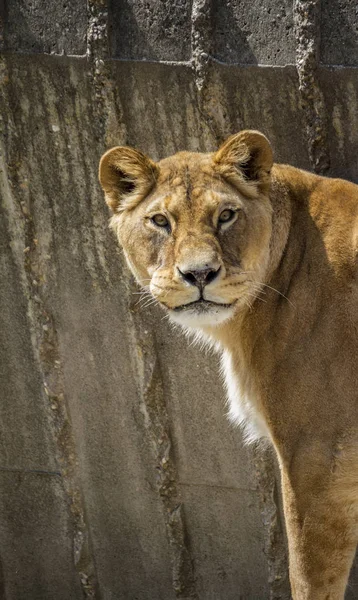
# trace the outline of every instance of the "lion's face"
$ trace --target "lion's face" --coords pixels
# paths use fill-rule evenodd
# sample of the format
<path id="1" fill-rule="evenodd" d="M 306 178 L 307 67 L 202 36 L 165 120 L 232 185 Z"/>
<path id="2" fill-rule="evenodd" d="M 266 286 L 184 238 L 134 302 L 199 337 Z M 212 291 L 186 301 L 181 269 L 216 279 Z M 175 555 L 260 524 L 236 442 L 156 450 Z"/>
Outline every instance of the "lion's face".
<path id="1" fill-rule="evenodd" d="M 233 137 L 215 154 L 180 153 L 154 164 L 139 152 L 126 148 L 115 148 L 102 157 L 100 177 L 109 204 L 114 211 L 112 225 L 124 250 L 129 266 L 142 287 L 148 290 L 175 321 L 185 326 L 196 327 L 216 325 L 232 317 L 235 312 L 249 305 L 258 290 L 267 265 L 268 249 L 271 233 L 271 206 L 267 196 L 272 156 L 269 144 L 264 136 L 255 132 L 245 132 Z M 247 139 L 252 142 L 249 148 Z"/>

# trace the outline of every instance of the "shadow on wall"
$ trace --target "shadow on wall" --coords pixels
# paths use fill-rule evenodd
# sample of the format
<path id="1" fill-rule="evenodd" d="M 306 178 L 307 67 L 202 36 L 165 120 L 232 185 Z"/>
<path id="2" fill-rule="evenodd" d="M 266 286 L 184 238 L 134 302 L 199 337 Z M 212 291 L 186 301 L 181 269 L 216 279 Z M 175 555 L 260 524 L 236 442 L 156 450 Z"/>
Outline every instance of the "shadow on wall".
<path id="1" fill-rule="evenodd" d="M 16 2 L 0 0 L 0 17 L 4 27 L 4 37 L 3 44 L 5 50 L 26 53 L 34 53 L 80 55 L 86 55 L 86 39 L 87 19 L 86 0 L 66 1 L 48 4 L 48 0 L 37 0 L 33 2 L 20 1 Z"/>
<path id="2" fill-rule="evenodd" d="M 239 26 L 238 17 L 233 8 L 232 4 L 229 2 L 224 3 L 219 0 L 214 0 L 213 4 L 214 48 L 213 55 L 222 62 L 258 65 L 258 61 L 249 43 L 248 38 L 251 34 L 248 24 L 244 23 L 245 28 Z"/>
<path id="3" fill-rule="evenodd" d="M 322 3 L 321 24 L 321 31 L 320 60 L 323 65 L 331 65 L 358 66 L 358 5 L 354 2 L 348 2 L 345 0 L 326 0 Z"/>
<path id="4" fill-rule="evenodd" d="M 153 4 L 145 0 L 123 0 L 118 7 L 114 2 L 110 2 L 109 15 L 109 28 L 111 55 L 120 59 L 158 61 L 189 61 L 191 57 L 191 2 L 187 0 L 163 0 L 157 3 L 153 11 Z"/>
<path id="5" fill-rule="evenodd" d="M 190 61 L 192 54 L 191 42 L 192 12 L 192 2 L 188 0 L 164 0 L 157 4 L 155 12 L 152 5 L 144 0 L 123 0 L 120 9 L 112 2 L 110 8 L 110 41 L 112 55 L 121 59 L 159 61 Z M 214 0 L 212 8 L 212 45 L 215 49 L 214 56 L 223 62 L 256 65 L 258 61 L 248 39 L 252 33 L 250 27 L 250 18 L 244 22 L 240 19 L 237 7 L 228 2 L 224 3 Z"/>

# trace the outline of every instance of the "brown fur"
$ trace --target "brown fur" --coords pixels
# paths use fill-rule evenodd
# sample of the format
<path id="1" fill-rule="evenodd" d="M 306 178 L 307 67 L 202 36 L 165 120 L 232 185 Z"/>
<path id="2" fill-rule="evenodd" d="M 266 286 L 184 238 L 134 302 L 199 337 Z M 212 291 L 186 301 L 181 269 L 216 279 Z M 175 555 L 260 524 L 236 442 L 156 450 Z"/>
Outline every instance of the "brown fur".
<path id="1" fill-rule="evenodd" d="M 246 131 L 231 137 L 215 154 L 179 153 L 156 164 L 132 149 L 117 148 L 105 153 L 100 166 L 100 180 L 113 213 L 112 226 L 117 233 L 131 268 L 140 284 L 150 292 L 173 318 L 196 330 L 221 348 L 229 365 L 227 373 L 229 394 L 231 377 L 237 377 L 245 417 L 262 425 L 276 450 L 281 469 L 284 506 L 289 545 L 292 593 L 295 600 L 342 600 L 358 538 L 358 333 L 357 251 L 358 231 L 358 186 L 342 180 L 323 178 L 286 165 L 272 165 L 272 152 L 267 139 L 258 132 Z M 183 280 L 182 272 L 196 273 L 200 266 L 220 275 L 201 292 L 207 302 L 204 308 L 195 303 L 200 294 L 198 287 Z M 218 223 L 218 216 L 228 207 L 237 211 L 235 220 L 227 227 Z M 158 213 L 168 217 L 172 229 L 159 228 L 149 218 Z M 132 183 L 129 191 L 123 181 Z"/>

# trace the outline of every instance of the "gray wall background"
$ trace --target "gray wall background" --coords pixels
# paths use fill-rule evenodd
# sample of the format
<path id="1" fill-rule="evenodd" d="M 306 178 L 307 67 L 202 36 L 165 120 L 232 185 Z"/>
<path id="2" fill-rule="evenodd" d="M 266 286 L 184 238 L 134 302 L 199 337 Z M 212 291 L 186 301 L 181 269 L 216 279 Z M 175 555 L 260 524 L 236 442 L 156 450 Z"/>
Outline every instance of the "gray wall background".
<path id="1" fill-rule="evenodd" d="M 179 599 L 218 600 L 289 599 L 286 550 L 276 465 L 270 451 L 244 448 L 240 433 L 226 421 L 224 396 L 218 374 L 218 358 L 199 351 L 171 329 L 154 307 L 142 308 L 118 247 L 107 228 L 108 215 L 97 181 L 97 165 L 102 151 L 115 144 L 135 145 L 156 159 L 182 149 L 210 151 L 229 134 L 247 127 L 260 129 L 271 139 L 277 160 L 358 181 L 357 149 L 358 145 L 358 14 L 354 0 L 110 0 L 1 0 L 0 5 L 0 182 L 1 204 L 0 300 L 1 390 L 0 417 L 0 598 L 6 600 L 170 600 Z M 358 598 L 358 568 L 352 572 L 347 598 Z"/>

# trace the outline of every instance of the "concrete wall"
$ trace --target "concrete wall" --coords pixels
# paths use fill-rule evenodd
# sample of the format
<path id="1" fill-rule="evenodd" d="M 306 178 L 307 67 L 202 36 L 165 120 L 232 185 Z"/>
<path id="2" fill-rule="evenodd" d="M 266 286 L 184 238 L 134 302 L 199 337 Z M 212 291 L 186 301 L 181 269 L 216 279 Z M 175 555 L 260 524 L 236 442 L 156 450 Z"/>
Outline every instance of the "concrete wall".
<path id="1" fill-rule="evenodd" d="M 156 159 L 181 149 L 211 150 L 228 134 L 249 126 L 263 130 L 273 143 L 277 160 L 358 180 L 358 76 L 357 10 L 354 0 L 251 0 L 62 0 L 7 0 L 0 2 L 0 138 L 1 233 L 0 278 L 1 401 L 0 414 L 0 598 L 6 600 L 163 600 L 195 598 L 199 600 L 284 600 L 289 598 L 285 542 L 275 461 L 269 452 L 245 448 L 239 432 L 226 421 L 224 398 L 215 356 L 206 356 L 173 331 L 153 307 L 142 308 L 123 259 L 107 227 L 108 215 L 97 181 L 97 163 L 102 152 L 111 145 L 132 143 Z M 358 598 L 358 569 L 352 573 L 347 599 Z"/>

